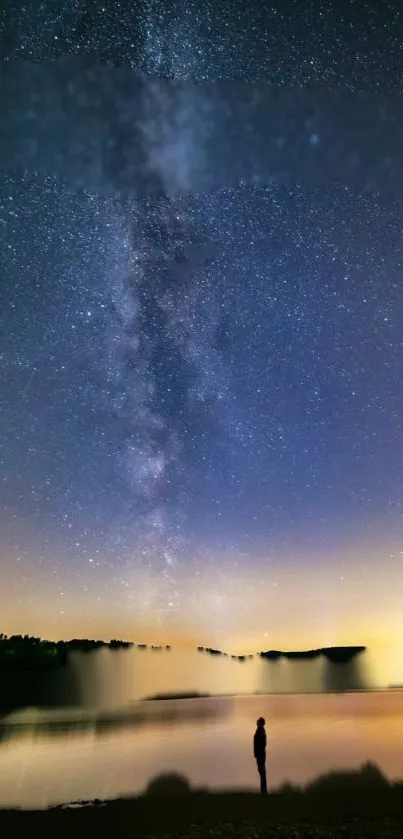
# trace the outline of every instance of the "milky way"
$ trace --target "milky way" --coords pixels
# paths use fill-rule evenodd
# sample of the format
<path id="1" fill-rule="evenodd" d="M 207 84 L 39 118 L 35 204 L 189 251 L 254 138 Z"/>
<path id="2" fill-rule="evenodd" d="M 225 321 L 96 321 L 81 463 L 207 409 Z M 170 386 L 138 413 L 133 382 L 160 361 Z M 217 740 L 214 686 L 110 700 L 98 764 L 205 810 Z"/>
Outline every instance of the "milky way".
<path id="1" fill-rule="evenodd" d="M 160 4 L 147 0 L 134 18 L 130 6 L 70 3 L 57 15 L 43 2 L 35 13 L 15 8 L 2 25 L 10 59 L 5 66 L 3 175 L 0 188 L 3 280 L 0 291 L 2 546 L 8 591 L 6 617 L 16 630 L 23 611 L 39 630 L 55 634 L 136 632 L 179 627 L 182 634 L 236 632 L 240 638 L 279 636 L 285 613 L 324 632 L 323 643 L 340 642 L 340 632 L 355 632 L 363 598 L 362 624 L 366 626 L 375 602 L 395 633 L 401 600 L 390 602 L 392 579 L 400 580 L 403 503 L 401 463 L 403 347 L 401 336 L 402 309 L 401 106 L 393 97 L 402 84 L 394 69 L 400 53 L 395 20 L 372 8 L 362 17 L 348 5 L 325 14 L 314 3 L 267 9 L 240 4 L 236 15 L 223 3 Z"/>

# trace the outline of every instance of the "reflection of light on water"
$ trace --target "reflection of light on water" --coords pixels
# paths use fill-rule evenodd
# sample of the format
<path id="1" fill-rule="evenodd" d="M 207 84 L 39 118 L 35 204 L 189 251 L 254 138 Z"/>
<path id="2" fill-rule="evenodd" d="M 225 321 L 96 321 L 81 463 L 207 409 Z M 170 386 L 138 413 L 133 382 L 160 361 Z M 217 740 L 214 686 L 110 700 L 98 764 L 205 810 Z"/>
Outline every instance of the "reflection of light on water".
<path id="1" fill-rule="evenodd" d="M 376 655 L 376 650 L 368 652 L 368 660 L 372 668 L 374 675 L 374 681 L 377 686 L 386 687 L 390 685 L 398 685 L 403 683 L 403 651 L 401 646 L 387 644 L 382 650 L 381 654 Z"/>
<path id="2" fill-rule="evenodd" d="M 155 731 L 162 727 L 176 728 L 181 726 L 200 725 L 205 721 L 211 721 L 218 717 L 225 716 L 229 706 L 223 706 L 221 699 L 212 699 L 208 703 L 204 697 L 192 699 L 179 699 L 144 701 L 116 711 L 102 712 L 74 708 L 56 709 L 45 709 L 31 708 L 9 714 L 4 719 L 0 730 L 3 741 L 14 740 L 28 740 L 32 741 L 51 738 L 72 737 L 79 735 L 106 736 L 123 729 L 129 732 L 151 727 Z"/>
<path id="3" fill-rule="evenodd" d="M 253 693 L 262 689 L 259 673 L 260 667 L 260 658 L 242 662 L 233 661 L 230 657 L 218 656 L 211 656 L 207 653 L 178 649 L 156 651 L 135 649 L 112 652 L 100 649 L 89 658 L 80 653 L 70 658 L 76 669 L 76 678 L 80 685 L 83 705 L 101 708 L 111 708 L 121 706 L 131 701 L 161 693 L 169 693 L 234 694 Z"/>
<path id="4" fill-rule="evenodd" d="M 366 652 L 346 664 L 333 664 L 322 656 L 309 660 L 291 660 L 283 658 L 273 661 L 262 658 L 258 655 L 244 661 L 233 660 L 230 656 L 217 655 L 189 650 L 176 649 L 155 651 L 134 649 L 111 651 L 102 649 L 90 654 L 76 653 L 70 657 L 76 683 L 80 685 L 81 702 L 84 707 L 106 709 L 121 707 L 132 701 L 159 694 L 173 694 L 196 693 L 205 695 L 275 693 L 301 693 L 358 689 L 381 686 L 371 657 Z"/>
<path id="5" fill-rule="evenodd" d="M 0 747 L 0 806 L 44 807 L 62 802 L 111 798 L 142 792 L 150 779 L 163 772 L 175 771 L 185 775 L 195 787 L 256 789 L 256 773 L 250 746 L 256 718 L 263 712 L 268 732 L 268 770 L 270 787 L 276 787 L 288 780 L 296 784 L 303 784 L 320 774 L 339 768 L 357 768 L 370 759 L 390 778 L 397 779 L 402 775 L 403 726 L 403 692 L 383 692 L 300 696 L 291 695 L 224 699 L 188 700 L 187 707 L 194 701 L 201 712 L 213 706 L 217 712 L 214 718 L 186 719 L 186 701 L 182 702 L 183 721 L 179 726 L 167 720 L 164 724 L 135 727 L 117 725 L 105 734 L 90 728 L 51 737 L 40 735 L 28 739 L 4 740 Z M 150 716 L 160 708 L 174 703 L 144 703 Z M 42 712 L 42 719 L 52 718 L 54 712 Z M 31 717 L 38 719 L 38 713 L 30 711 Z"/>
<path id="6" fill-rule="evenodd" d="M 375 655 L 371 650 L 367 650 L 361 658 L 359 663 L 362 668 L 363 675 L 366 685 L 375 689 L 379 689 L 387 686 L 387 679 L 385 682 L 386 670 L 384 660 Z"/>
<path id="7" fill-rule="evenodd" d="M 291 661 L 282 657 L 274 661 L 268 661 L 264 659 L 260 659 L 261 663 L 261 675 L 262 683 L 261 692 L 266 693 L 294 693 L 319 692 L 324 689 L 324 684 L 323 680 L 325 660 L 322 657 L 306 661 Z"/>
<path id="8" fill-rule="evenodd" d="M 368 687 L 376 689 L 387 689 L 390 685 L 403 683 L 403 649 L 389 638 L 384 641 L 376 639 L 372 640 L 368 643 L 368 647 L 363 655 L 358 657 L 357 661 L 360 665 L 365 683 Z M 400 633 L 396 632 L 396 637 L 400 637 Z"/>

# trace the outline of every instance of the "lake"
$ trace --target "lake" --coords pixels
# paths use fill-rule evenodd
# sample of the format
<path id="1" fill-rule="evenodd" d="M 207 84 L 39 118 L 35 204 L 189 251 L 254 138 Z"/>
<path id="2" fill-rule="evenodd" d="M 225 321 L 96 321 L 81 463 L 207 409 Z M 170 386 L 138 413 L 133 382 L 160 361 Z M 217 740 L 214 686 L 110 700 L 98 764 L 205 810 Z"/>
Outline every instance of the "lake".
<path id="1" fill-rule="evenodd" d="M 370 759 L 391 779 L 403 779 L 403 690 L 351 690 L 365 685 L 368 672 L 363 658 L 347 665 L 332 665 L 322 659 L 305 662 L 268 662 L 258 658 L 242 662 L 190 651 L 102 650 L 89 654 L 76 653 L 63 671 L 46 678 L 37 706 L 13 711 L 2 719 L 0 749 L 0 806 L 42 807 L 61 802 L 135 794 L 143 791 L 149 780 L 164 771 L 176 771 L 185 775 L 194 787 L 257 789 L 258 781 L 252 754 L 252 737 L 257 716 L 266 716 L 268 744 L 267 764 L 269 785 L 275 787 L 287 780 L 300 784 L 334 768 L 357 768 Z M 183 691 L 216 694 L 238 694 L 184 699 L 142 701 L 144 696 Z M 45 687 L 54 698 L 46 702 Z"/>

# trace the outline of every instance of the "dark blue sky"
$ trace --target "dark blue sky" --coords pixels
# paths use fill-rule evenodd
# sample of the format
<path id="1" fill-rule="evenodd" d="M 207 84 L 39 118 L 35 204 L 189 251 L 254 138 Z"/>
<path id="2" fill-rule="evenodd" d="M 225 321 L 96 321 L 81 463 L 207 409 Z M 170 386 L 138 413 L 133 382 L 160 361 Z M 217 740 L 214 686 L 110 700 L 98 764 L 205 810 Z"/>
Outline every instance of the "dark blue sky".
<path id="1" fill-rule="evenodd" d="M 399 111 L 377 95 L 400 90 L 395 69 L 401 50 L 392 3 L 354 13 L 352 6 L 290 4 L 266 14 L 261 6 L 229 16 L 222 5 L 200 11 L 192 3 L 171 13 L 150 2 L 131 24 L 121 3 L 115 14 L 75 3 L 43 25 L 47 4 L 39 5 L 36 19 L 8 19 L 9 59 L 36 59 L 35 67 L 8 63 L 4 112 L 7 147 L 0 190 L 2 267 L 0 298 L 2 536 L 6 573 L 16 592 L 14 619 L 27 594 L 18 594 L 22 562 L 31 581 L 54 577 L 52 625 L 58 626 L 60 589 L 88 593 L 87 614 L 93 601 L 106 603 L 105 626 L 133 588 L 142 613 L 173 609 L 186 619 L 192 597 L 210 621 L 200 575 L 249 567 L 262 572 L 270 555 L 279 574 L 283 567 L 301 575 L 313 554 L 331 574 L 347 548 L 362 559 L 369 545 L 399 544 L 402 532 L 402 207 L 393 194 L 399 191 Z M 225 80 L 217 87 L 155 87 L 134 75 L 136 69 L 172 79 Z M 349 91 L 345 106 L 339 96 L 337 116 L 329 104 L 334 89 Z M 250 99 L 236 83 L 234 77 L 250 84 Z M 126 67 L 122 76 L 104 65 L 108 63 Z M 273 98 L 268 83 L 277 85 L 278 109 Z M 72 610 L 70 628 L 85 608 Z M 54 70 L 43 59 L 56 59 Z"/>

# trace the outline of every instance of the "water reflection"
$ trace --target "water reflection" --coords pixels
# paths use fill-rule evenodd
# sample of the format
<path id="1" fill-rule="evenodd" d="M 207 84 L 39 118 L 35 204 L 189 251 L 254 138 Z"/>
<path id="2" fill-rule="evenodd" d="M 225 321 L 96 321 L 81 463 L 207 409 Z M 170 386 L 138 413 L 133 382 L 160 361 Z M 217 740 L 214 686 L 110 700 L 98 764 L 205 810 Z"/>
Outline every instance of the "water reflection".
<path id="1" fill-rule="evenodd" d="M 267 660 L 257 656 L 240 661 L 224 656 L 217 656 L 186 650 L 160 650 L 157 656 L 154 651 L 133 648 L 113 650 L 101 648 L 91 653 L 78 651 L 70 653 L 66 666 L 43 674 L 13 674 L 3 678 L 0 700 L 0 712 L 5 713 L 15 709 L 33 706 L 42 708 L 61 707 L 91 708 L 100 711 L 113 710 L 143 698 L 170 695 L 229 695 L 283 693 L 297 693 L 356 690 L 370 686 L 370 676 L 366 652 L 345 664 L 336 664 L 323 657 L 307 660 L 292 660 L 282 657 L 276 660 Z"/>
<path id="2" fill-rule="evenodd" d="M 228 705 L 219 700 L 208 702 L 204 699 L 198 700 L 165 700 L 137 703 L 130 707 L 108 712 L 87 712 L 83 709 L 60 709 L 44 710 L 32 708 L 18 711 L 5 716 L 0 723 L 0 741 L 15 739 L 32 739 L 65 736 L 81 733 L 89 733 L 96 736 L 104 736 L 112 732 L 123 729 L 129 731 L 147 727 L 153 730 L 159 726 L 181 726 L 213 719 L 218 717 L 223 718 L 228 710 Z"/>
<path id="3" fill-rule="evenodd" d="M 334 664 L 330 660 L 323 659 L 322 664 L 322 690 L 326 692 L 340 692 L 352 690 L 363 689 L 367 687 L 368 681 L 365 677 L 365 664 L 359 655 L 358 657 L 342 665 Z"/>
<path id="4" fill-rule="evenodd" d="M 112 651 L 103 648 L 91 654 L 73 653 L 63 676 L 58 674 L 59 683 L 52 691 L 60 697 L 65 689 L 71 701 L 74 693 L 74 703 L 86 707 L 115 708 L 134 700 L 158 694 L 193 693 L 215 695 L 225 694 L 282 693 L 294 692 L 299 693 L 329 690 L 352 690 L 366 687 L 368 682 L 365 676 L 365 655 L 343 665 L 334 664 L 322 657 L 308 661 L 291 661 L 283 658 L 276 661 L 268 661 L 257 657 L 240 662 L 224 657 L 216 657 L 191 651 L 181 650 L 161 651 L 157 658 L 153 652 L 133 649 Z"/>
<path id="5" fill-rule="evenodd" d="M 300 786 L 331 770 L 356 769 L 369 760 L 374 761 L 389 779 L 403 778 L 403 691 L 381 692 L 214 698 L 137 703 L 119 714 L 90 714 L 83 711 L 18 711 L 2 722 L 9 727 L 0 746 L 0 806 L 46 806 L 63 802 L 135 795 L 143 791 L 151 779 L 158 774 L 176 772 L 186 776 L 193 787 L 219 789 L 256 789 L 256 773 L 251 746 L 256 717 L 263 713 L 267 722 L 268 743 L 267 764 L 269 787 L 277 787 L 287 782 Z"/>
<path id="6" fill-rule="evenodd" d="M 78 686 L 81 704 L 94 707 L 116 707 L 130 701 L 158 694 L 198 693 L 212 695 L 229 694 L 284 693 L 293 692 L 297 693 L 361 689 L 368 686 L 365 653 L 346 664 L 335 664 L 323 657 L 305 661 L 293 661 L 283 658 L 273 662 L 258 657 L 235 662 L 232 658 L 181 650 L 161 651 L 157 658 L 152 652 L 133 649 L 112 652 L 107 649 L 102 649 L 90 655 L 76 653 L 71 656 L 71 663 L 75 682 Z"/>

